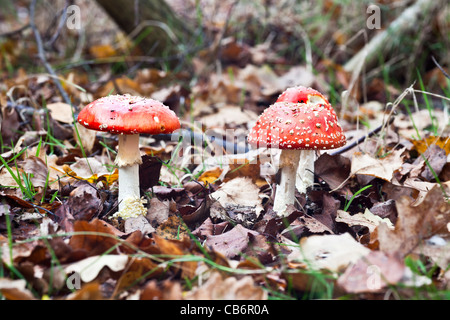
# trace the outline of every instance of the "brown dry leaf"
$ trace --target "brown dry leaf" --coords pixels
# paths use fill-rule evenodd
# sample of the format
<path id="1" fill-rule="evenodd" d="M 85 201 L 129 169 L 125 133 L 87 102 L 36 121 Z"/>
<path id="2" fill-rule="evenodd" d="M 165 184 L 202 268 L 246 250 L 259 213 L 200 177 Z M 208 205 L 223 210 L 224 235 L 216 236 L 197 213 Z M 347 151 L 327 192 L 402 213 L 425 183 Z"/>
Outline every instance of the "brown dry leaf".
<path id="1" fill-rule="evenodd" d="M 118 180 L 118 169 L 116 168 L 113 172 L 109 172 L 106 167 L 99 161 L 95 158 L 80 158 L 76 157 L 77 161 L 70 166 L 65 164 L 58 168 L 57 166 L 51 165 L 51 168 L 55 171 L 60 173 L 60 175 L 67 175 L 72 179 L 85 180 L 90 183 L 95 183 L 100 180 L 109 185 L 114 182 Z M 54 176 L 58 177 L 58 174 L 54 174 Z"/>
<path id="2" fill-rule="evenodd" d="M 186 246 L 186 240 L 182 241 L 165 239 L 162 237 L 154 234 L 153 237 L 155 241 L 156 247 L 160 250 L 162 255 L 173 256 L 179 256 L 183 255 L 187 253 L 185 248 Z M 198 264 L 196 261 L 183 261 L 185 262 L 175 263 L 172 266 L 176 269 L 180 269 L 182 273 L 182 277 L 192 278 L 196 275 L 196 271 Z"/>
<path id="3" fill-rule="evenodd" d="M 19 135 L 18 130 L 20 127 L 20 118 L 18 112 L 14 108 L 2 107 L 0 114 L 1 115 L 0 120 L 0 131 L 3 143 L 3 144 L 7 145 L 11 145 L 11 142 L 14 142 L 13 146 Z"/>
<path id="4" fill-rule="evenodd" d="M 363 154 L 359 152 L 355 152 L 352 159 L 351 166 L 351 174 L 353 175 L 357 174 L 373 176 L 390 182 L 393 176 L 394 172 L 398 170 L 402 167 L 403 161 L 403 157 L 402 153 L 405 151 L 406 147 L 399 150 L 396 150 L 387 156 L 383 158 L 374 158 L 368 154 Z"/>
<path id="5" fill-rule="evenodd" d="M 155 232 L 155 230 L 148 220 L 142 215 L 141 215 L 137 217 L 132 217 L 125 220 L 124 227 L 124 231 L 127 233 L 131 233 L 138 230 L 144 234 L 149 234 Z"/>
<path id="6" fill-rule="evenodd" d="M 345 223 L 351 226 L 357 225 L 364 226 L 368 228 L 370 232 L 373 232 L 376 227 L 381 223 L 385 223 L 389 229 L 393 230 L 394 226 L 390 220 L 386 218 L 382 218 L 373 214 L 370 210 L 366 208 L 364 213 L 359 213 L 351 215 L 347 212 L 342 210 L 338 210 L 337 213 L 336 221 Z"/>
<path id="7" fill-rule="evenodd" d="M 102 87 L 98 91 L 97 95 L 101 97 L 102 96 L 107 96 L 113 92 L 117 92 L 117 89 L 121 93 L 127 93 L 131 95 L 135 95 L 140 96 L 142 95 L 142 89 L 140 85 L 135 81 L 125 76 L 121 76 L 123 77 L 118 78 L 113 81 L 108 82 Z"/>
<path id="8" fill-rule="evenodd" d="M 4 278 L 0 278 L 0 291 L 3 297 L 9 300 L 36 300 L 33 295 L 31 291 L 26 288 L 27 284 L 26 280 L 20 279 L 15 280 Z"/>
<path id="9" fill-rule="evenodd" d="M 0 171 L 0 186 L 5 187 L 18 187 L 18 185 L 17 183 L 4 166 Z"/>
<path id="10" fill-rule="evenodd" d="M 244 109 L 238 106 L 234 105 L 224 105 L 219 108 L 217 112 L 207 115 L 201 117 L 200 119 L 203 123 L 207 124 L 209 129 L 216 128 L 222 128 L 226 125 L 234 124 L 237 125 L 244 125 L 250 122 L 255 120 L 257 118 L 257 114 L 252 111 Z"/>
<path id="11" fill-rule="evenodd" d="M 185 297 L 186 300 L 267 300 L 267 291 L 263 290 L 262 287 L 256 285 L 251 276 L 246 276 L 238 280 L 236 277 L 228 277 L 224 279 L 218 272 L 214 272 L 204 284 L 191 290 Z"/>
<path id="12" fill-rule="evenodd" d="M 192 232 L 192 234 L 199 238 L 201 240 L 205 240 L 207 236 L 212 236 L 222 234 L 227 226 L 229 225 L 229 221 L 225 221 L 220 223 L 214 224 L 210 218 L 208 217 L 199 227 Z"/>
<path id="13" fill-rule="evenodd" d="M 157 266 L 158 265 L 147 258 L 132 258 L 130 262 L 118 280 L 116 290 L 124 289 L 135 284 L 137 279 L 144 279 L 152 277 L 152 278 L 160 276 L 164 272 L 163 268 Z"/>
<path id="14" fill-rule="evenodd" d="M 426 150 L 423 154 L 416 159 L 413 164 L 419 171 L 418 176 L 419 176 L 426 181 L 430 181 L 434 179 L 434 174 L 439 176 L 444 166 L 447 162 L 447 158 L 446 151 L 435 144 L 431 144 Z M 417 177 L 417 175 L 415 176 L 411 174 L 410 177 Z M 427 159 L 427 164 L 425 163 L 425 159 Z"/>
<path id="15" fill-rule="evenodd" d="M 197 180 L 200 182 L 207 184 L 211 184 L 218 180 L 221 175 L 223 170 L 217 167 L 203 172 Z"/>
<path id="16" fill-rule="evenodd" d="M 240 177 L 247 177 L 251 178 L 254 183 L 259 187 L 267 183 L 265 180 L 260 178 L 260 163 L 258 158 L 256 162 L 251 162 L 247 159 L 228 159 L 234 162 L 229 164 L 227 172 L 225 174 L 223 181 L 226 182 L 235 178 Z"/>
<path id="17" fill-rule="evenodd" d="M 143 290 L 140 295 L 140 300 L 183 300 L 181 285 L 179 281 L 164 280 L 160 286 L 156 280 L 150 280 L 145 286 Z"/>
<path id="18" fill-rule="evenodd" d="M 93 281 L 99 274 L 104 267 L 108 267 L 111 271 L 115 272 L 123 270 L 127 264 L 128 260 L 128 255 L 101 255 L 99 256 L 92 256 L 82 260 L 76 262 L 69 265 L 64 268 L 66 274 L 70 274 L 75 272 L 79 274 L 82 281 L 86 283 Z"/>
<path id="19" fill-rule="evenodd" d="M 288 257 L 288 261 L 299 261 L 305 263 L 312 269 L 326 269 L 335 272 L 345 269 L 348 265 L 369 254 L 370 250 L 358 242 L 348 233 L 337 235 L 316 235 L 304 238 L 302 238 L 299 245 L 287 239 L 283 239 L 292 251 Z"/>
<path id="20" fill-rule="evenodd" d="M 162 201 L 155 197 L 151 199 L 149 204 L 146 217 L 152 226 L 156 226 L 159 225 L 164 222 L 169 218 L 170 207 L 169 206 L 169 202 L 168 200 Z"/>
<path id="21" fill-rule="evenodd" d="M 57 102 L 55 103 L 51 103 L 46 106 L 48 110 L 50 110 L 52 118 L 60 122 L 68 124 L 72 124 L 74 121 L 74 119 L 72 115 L 72 107 L 68 104 L 61 102 Z"/>
<path id="22" fill-rule="evenodd" d="M 232 230 L 219 235 L 208 235 L 205 242 L 205 245 L 225 256 L 228 258 L 232 258 L 237 256 L 246 250 L 250 241 L 249 233 L 257 237 L 258 233 L 246 228 L 239 224 L 232 229 Z"/>
<path id="23" fill-rule="evenodd" d="M 61 185 L 66 185 L 68 179 L 69 180 L 73 178 L 63 178 L 65 174 L 63 166 L 58 165 L 57 163 L 59 159 L 58 155 L 53 154 L 51 155 L 47 155 L 45 159 L 46 164 L 47 163 L 49 178 L 49 182 L 57 181 L 58 180 Z"/>
<path id="24" fill-rule="evenodd" d="M 350 174 L 350 168 L 351 164 L 350 159 L 340 155 L 333 156 L 326 153 L 324 153 L 315 161 L 314 166 L 314 170 L 315 174 L 326 182 L 332 190 L 338 188 L 342 188 L 343 181 L 346 181 Z"/>
<path id="25" fill-rule="evenodd" d="M 8 264 L 12 261 L 18 265 L 21 263 L 26 261 L 31 263 L 36 264 L 46 263 L 50 257 L 47 249 L 42 243 L 37 241 L 32 241 L 34 242 L 29 242 L 17 244 L 13 246 L 12 252 L 8 248 L 8 243 L 5 242 L 1 244 L 0 250 L 2 255 L 1 260 Z M 12 253 L 12 260 L 10 254 Z"/>
<path id="26" fill-rule="evenodd" d="M 411 141 L 414 145 L 415 149 L 417 150 L 419 154 L 424 154 L 428 148 L 432 145 L 435 145 L 441 148 L 445 151 L 446 155 L 450 155 L 450 148 L 449 137 L 439 136 L 440 137 L 433 136 L 429 136 L 429 137 L 421 139 L 422 140 L 411 140 Z"/>
<path id="27" fill-rule="evenodd" d="M 198 206 L 186 205 L 182 206 L 179 208 L 179 212 L 184 222 L 188 224 L 192 224 L 202 220 L 203 219 L 208 215 L 211 204 L 210 206 L 211 201 L 209 197 L 206 197 Z"/>
<path id="28" fill-rule="evenodd" d="M 176 240 L 181 239 L 184 237 L 188 237 L 188 230 L 184 223 L 182 219 L 176 215 L 171 215 L 162 223 L 156 228 L 156 234 L 161 237 L 165 239 L 169 239 Z"/>
<path id="29" fill-rule="evenodd" d="M 123 236 L 124 234 L 106 222 L 98 219 L 95 219 L 89 222 L 80 220 L 74 222 L 74 232 L 85 232 L 90 234 L 76 234 L 71 237 L 69 244 L 74 250 L 83 250 L 88 256 L 99 255 L 104 253 L 118 244 L 119 241 L 115 237 Z M 114 253 L 116 250 L 109 253 Z"/>
<path id="30" fill-rule="evenodd" d="M 328 226 L 323 222 L 318 219 L 321 216 L 317 215 L 311 216 L 305 215 L 297 219 L 312 233 L 325 233 L 334 234 L 333 230 L 333 226 L 329 225 Z"/>
<path id="31" fill-rule="evenodd" d="M 211 198 L 218 201 L 225 210 L 236 208 L 238 206 L 250 209 L 258 217 L 263 210 L 262 199 L 259 188 L 253 183 L 251 178 L 247 177 L 238 177 L 222 184 L 219 189 L 210 195 Z"/>
<path id="32" fill-rule="evenodd" d="M 66 297 L 67 300 L 103 300 L 104 298 L 102 293 L 101 290 L 100 284 L 96 282 L 91 282 L 93 283 L 88 283 L 83 285 L 80 290 L 78 290 Z"/>
<path id="33" fill-rule="evenodd" d="M 402 261 L 402 260 L 395 256 L 387 255 L 385 253 L 378 251 L 371 251 L 369 254 L 360 259 L 355 263 L 348 267 L 344 273 L 338 278 L 337 283 L 344 290 L 349 293 L 379 292 L 388 285 L 393 285 L 398 283 L 402 278 L 405 272 L 405 266 Z"/>
<path id="34" fill-rule="evenodd" d="M 237 42 L 234 37 L 229 37 L 222 40 L 220 44 L 220 59 L 226 63 L 231 63 L 243 66 L 249 61 L 250 57 L 249 46 L 244 43 Z"/>
<path id="35" fill-rule="evenodd" d="M 19 168 L 19 171 L 24 173 L 28 175 L 34 187 L 42 187 L 46 186 L 47 174 L 48 173 L 47 166 L 44 161 L 39 158 L 32 155 L 27 157 L 24 161 L 22 161 L 18 164 Z M 17 184 L 6 169 L 1 171 L 0 178 L 0 185 L 5 186 L 16 186 Z M 11 168 L 13 172 L 17 175 L 16 168 Z"/>
<path id="36" fill-rule="evenodd" d="M 74 131 L 74 137 L 78 143 L 80 143 L 87 152 L 90 153 L 92 152 L 96 139 L 96 132 L 97 131 L 88 129 L 82 125 L 80 123 L 76 122 L 76 129 L 78 132 L 78 136 L 75 130 Z M 79 135 L 80 139 L 77 139 Z"/>
<path id="37" fill-rule="evenodd" d="M 110 173 L 105 165 L 95 158 L 90 157 L 88 158 L 80 158 L 76 160 L 76 162 L 70 165 L 70 169 L 75 172 L 76 176 L 84 180 L 90 179 L 94 175 L 98 177 L 105 175 L 110 175 Z"/>
<path id="38" fill-rule="evenodd" d="M 98 216 L 102 212 L 103 208 L 103 202 L 98 193 L 96 188 L 88 183 L 82 184 L 70 192 L 69 197 L 67 201 L 67 208 L 72 215 L 76 220 L 85 220 L 89 221 L 93 218 Z"/>
<path id="39" fill-rule="evenodd" d="M 116 50 L 110 45 L 108 44 L 102 44 L 98 45 L 94 45 L 89 48 L 89 53 L 94 56 L 94 58 L 100 59 L 105 58 L 116 56 L 117 54 Z"/>
<path id="40" fill-rule="evenodd" d="M 396 205 L 398 216 L 395 226 L 395 230 L 390 230 L 387 225 L 381 223 L 378 227 L 376 236 L 374 240 L 378 240 L 379 244 L 380 250 L 388 254 L 398 253 L 402 256 L 406 255 L 419 245 L 424 240 L 440 232 L 446 232 L 447 225 L 450 221 L 450 203 L 444 196 L 443 192 L 437 184 L 426 195 L 422 202 L 417 206 L 412 206 L 409 198 L 403 197 L 396 201 Z M 450 192 L 450 181 L 442 185 L 448 195 Z"/>
<path id="41" fill-rule="evenodd" d="M 443 270 L 447 270 L 450 265 L 450 252 L 449 248 L 450 242 L 449 238 L 450 234 L 450 230 L 447 230 L 448 232 L 446 234 L 436 235 L 430 238 L 423 244 L 415 248 L 413 252 L 419 256 L 425 256 L 429 258 L 429 259 Z M 450 225 L 448 225 L 448 229 L 450 228 Z"/>

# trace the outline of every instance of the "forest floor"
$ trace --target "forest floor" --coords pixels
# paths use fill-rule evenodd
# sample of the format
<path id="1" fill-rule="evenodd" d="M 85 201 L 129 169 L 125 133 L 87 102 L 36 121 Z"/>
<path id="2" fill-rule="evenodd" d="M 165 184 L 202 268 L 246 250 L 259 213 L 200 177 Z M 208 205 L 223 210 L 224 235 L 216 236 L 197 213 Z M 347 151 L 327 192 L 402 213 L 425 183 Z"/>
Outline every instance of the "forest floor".
<path id="1" fill-rule="evenodd" d="M 75 1 L 81 12 L 83 30 L 70 29 L 58 24 L 65 1 L 55 1 L 55 6 L 39 2 L 35 21 L 44 44 L 39 45 L 29 23 L 29 1 L 19 1 L 0 14 L 0 95 L 1 117 L 0 184 L 0 299 L 165 299 L 169 300 L 230 299 L 248 300 L 349 299 L 450 299 L 450 137 L 448 60 L 450 8 L 432 9 L 401 34 L 388 49 L 380 49 L 373 65 L 358 64 L 349 71 L 347 63 L 377 35 L 385 30 L 415 2 L 382 1 L 380 29 L 368 29 L 367 2 L 343 5 L 338 1 L 321 1 L 315 5 L 265 1 L 248 2 L 169 1 L 177 13 L 195 26 L 194 44 L 177 43 L 181 53 L 175 60 L 153 59 L 139 51 L 92 1 Z M 304 194 L 296 193 L 296 203 L 282 219 L 272 210 L 278 176 L 272 162 L 279 158 L 278 150 L 254 149 L 246 143 L 246 137 L 260 115 L 286 88 L 300 85 L 315 88 L 326 96 L 335 110 L 350 147 L 319 152 L 314 167 L 315 185 Z M 85 129 L 75 121 L 78 113 L 88 103 L 103 96 L 126 93 L 158 99 L 176 112 L 183 127 L 201 138 L 189 148 L 175 137 L 141 135 L 140 186 L 148 208 L 145 226 L 111 219 L 117 208 L 118 171 L 113 162 L 117 153 L 117 135 Z M 44 49 L 44 59 L 39 58 L 39 49 Z M 44 67 L 46 61 L 55 74 Z"/>

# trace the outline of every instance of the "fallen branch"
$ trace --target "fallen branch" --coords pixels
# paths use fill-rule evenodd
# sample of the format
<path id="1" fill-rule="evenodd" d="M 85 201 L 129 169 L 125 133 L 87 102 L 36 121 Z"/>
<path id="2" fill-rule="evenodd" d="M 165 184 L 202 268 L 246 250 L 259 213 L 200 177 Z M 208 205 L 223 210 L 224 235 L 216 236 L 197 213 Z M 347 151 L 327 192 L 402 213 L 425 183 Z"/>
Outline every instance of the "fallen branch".
<path id="1" fill-rule="evenodd" d="M 397 41 L 397 39 L 401 38 L 403 34 L 417 26 L 418 20 L 421 15 L 442 5 L 442 1 L 419 0 L 414 4 L 406 9 L 399 17 L 392 22 L 388 28 L 378 34 L 368 43 L 352 58 L 344 65 L 344 70 L 350 72 L 356 68 L 360 63 L 364 59 L 366 67 L 372 65 L 377 61 L 379 53 L 391 49 Z"/>

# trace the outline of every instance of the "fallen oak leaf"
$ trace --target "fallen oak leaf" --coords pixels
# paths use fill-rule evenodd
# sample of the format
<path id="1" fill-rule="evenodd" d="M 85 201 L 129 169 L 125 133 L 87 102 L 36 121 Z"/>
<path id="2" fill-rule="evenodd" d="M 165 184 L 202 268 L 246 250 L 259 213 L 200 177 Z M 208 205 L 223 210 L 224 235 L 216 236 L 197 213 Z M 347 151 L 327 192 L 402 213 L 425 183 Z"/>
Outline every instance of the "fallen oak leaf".
<path id="1" fill-rule="evenodd" d="M 371 251 L 369 254 L 361 258 L 346 269 L 344 273 L 338 278 L 337 285 L 349 293 L 379 292 L 388 285 L 397 284 L 402 278 L 405 272 L 405 266 L 402 260 L 393 255 L 386 255 L 385 253 L 378 251 Z"/>
<path id="2" fill-rule="evenodd" d="M 402 168 L 403 162 L 403 153 L 406 149 L 406 147 L 399 150 L 395 150 L 390 154 L 383 158 L 375 158 L 368 154 L 367 153 L 363 154 L 360 152 L 354 152 L 351 163 L 351 176 L 358 174 L 365 175 L 373 176 L 391 182 L 394 172 Z"/>
<path id="3" fill-rule="evenodd" d="M 205 240 L 207 236 L 211 236 L 215 235 L 222 234 L 225 229 L 230 223 L 227 221 L 222 222 L 215 224 L 212 221 L 209 217 L 198 227 L 198 228 L 193 231 L 192 230 L 192 234 L 199 238 L 201 241 Z"/>
<path id="4" fill-rule="evenodd" d="M 342 210 L 338 210 L 337 213 L 336 221 L 345 223 L 351 226 L 357 225 L 367 227 L 371 233 L 373 232 L 377 226 L 381 223 L 385 223 L 389 229 L 393 230 L 394 226 L 390 220 L 386 218 L 382 218 L 373 214 L 370 210 L 366 208 L 364 213 L 359 213 L 352 215 L 347 212 Z"/>
<path id="5" fill-rule="evenodd" d="M 423 240 L 441 232 L 446 232 L 445 230 L 450 222 L 450 203 L 439 186 L 435 185 L 426 195 L 423 200 L 419 205 L 413 206 L 408 197 L 402 197 L 396 201 L 396 207 L 398 215 L 394 230 L 389 229 L 387 225 L 383 223 L 378 226 L 370 242 L 379 242 L 380 250 L 388 254 L 398 253 L 402 256 L 405 256 L 418 246 Z M 450 190 L 450 182 L 441 184 L 448 196 Z"/>
<path id="6" fill-rule="evenodd" d="M 118 237 L 125 235 L 125 233 L 123 233 L 104 221 L 103 221 L 96 218 L 90 222 L 79 220 L 75 221 L 73 228 L 75 233 L 69 240 L 69 245 L 75 250 L 81 250 L 89 256 L 102 254 L 116 246 L 119 242 Z M 109 253 L 113 253 L 117 250 L 115 249 Z"/>
<path id="7" fill-rule="evenodd" d="M 436 145 L 444 150 L 446 155 L 450 155 L 450 144 L 448 143 L 449 139 L 448 137 L 442 136 L 430 136 L 420 140 L 410 139 L 409 139 L 413 144 L 418 153 L 421 154 L 425 153 L 428 148 L 432 145 Z"/>
<path id="8" fill-rule="evenodd" d="M 305 263 L 309 268 L 318 270 L 325 269 L 335 272 L 345 269 L 348 265 L 369 254 L 370 250 L 358 242 L 348 233 L 337 235 L 315 235 L 308 237 L 302 238 L 299 244 L 284 238 L 283 241 L 292 251 L 288 256 L 288 261 L 301 262 Z"/>
<path id="9" fill-rule="evenodd" d="M 74 273 L 77 273 L 82 281 L 86 283 L 93 281 L 104 267 L 108 267 L 111 271 L 116 272 L 123 270 L 127 264 L 128 260 L 128 255 L 101 255 L 99 256 L 92 256 L 76 262 L 69 265 L 64 268 L 67 275 Z"/>
<path id="10" fill-rule="evenodd" d="M 173 281 L 169 279 L 165 279 L 159 286 L 157 280 L 152 280 L 147 283 L 140 294 L 139 300 L 183 300 L 182 289 L 179 281 Z"/>
<path id="11" fill-rule="evenodd" d="M 229 231 L 219 235 L 210 235 L 206 237 L 205 245 L 213 250 L 218 252 L 222 254 L 228 258 L 232 258 L 237 256 L 246 250 L 250 241 L 249 233 L 256 237 L 259 233 L 246 228 L 239 224 L 237 224 L 233 229 Z"/>
<path id="12" fill-rule="evenodd" d="M 27 157 L 24 161 L 20 162 L 19 164 L 25 173 L 30 175 L 30 179 L 33 187 L 46 187 L 48 182 L 47 180 L 48 170 L 47 166 L 42 159 L 32 155 Z"/>
<path id="13" fill-rule="evenodd" d="M 100 284 L 97 282 L 91 282 L 93 283 L 88 283 L 83 285 L 80 290 L 78 290 L 71 294 L 66 297 L 66 300 L 103 300 L 104 298 L 102 293 L 101 290 Z"/>
<path id="14" fill-rule="evenodd" d="M 226 211 L 236 209 L 234 208 L 241 207 L 250 208 L 257 218 L 263 210 L 262 201 L 262 197 L 260 194 L 260 189 L 253 183 L 251 178 L 247 177 L 238 177 L 222 184 L 219 189 L 211 194 L 210 197 L 218 202 Z M 226 219 L 220 211 L 218 212 L 217 218 Z"/>
<path id="15" fill-rule="evenodd" d="M 55 103 L 50 103 L 46 105 L 46 107 L 51 113 L 52 118 L 60 122 L 68 124 L 73 124 L 74 120 L 72 116 L 72 106 L 63 102 L 57 102 Z"/>
<path id="16" fill-rule="evenodd" d="M 350 170 L 351 164 L 350 159 L 340 155 L 329 155 L 328 153 L 324 153 L 315 161 L 314 166 L 314 170 L 315 174 L 321 179 L 326 182 L 331 189 L 344 188 L 344 183 L 350 175 Z M 345 193 L 345 191 L 341 193 Z"/>
<path id="17" fill-rule="evenodd" d="M 145 279 L 157 277 L 164 273 L 164 269 L 159 266 L 148 258 L 139 258 L 133 257 L 129 262 L 125 270 L 121 275 L 117 282 L 116 291 L 126 288 L 133 285 L 138 281 Z"/>
<path id="18" fill-rule="evenodd" d="M 69 197 L 67 201 L 67 206 L 69 211 L 76 220 L 85 220 L 89 221 L 93 218 L 98 216 L 102 212 L 103 208 L 103 202 L 98 193 L 97 189 L 93 186 L 86 183 L 82 184 L 70 192 Z"/>
<path id="19" fill-rule="evenodd" d="M 9 300 L 36 300 L 31 291 L 26 288 L 27 282 L 23 279 L 19 279 L 15 280 L 4 278 L 0 278 L 0 291 L 3 297 Z"/>
<path id="20" fill-rule="evenodd" d="M 169 259 L 187 254 L 191 254 L 191 252 L 187 252 L 191 243 L 186 236 L 183 241 L 175 240 L 171 240 L 165 239 L 157 234 L 153 234 L 153 238 L 155 242 L 156 247 L 160 250 L 162 255 L 166 255 Z M 190 279 L 196 275 L 195 272 L 197 268 L 198 263 L 195 261 L 189 261 L 189 260 L 171 264 L 176 270 L 180 269 L 182 273 L 182 277 L 186 277 Z"/>
<path id="21" fill-rule="evenodd" d="M 252 277 L 246 276 L 238 280 L 236 277 L 228 277 L 224 279 L 218 272 L 214 272 L 203 285 L 196 287 L 187 294 L 185 298 L 187 300 L 266 300 L 268 296 L 266 291 L 263 288 L 256 285 Z"/>

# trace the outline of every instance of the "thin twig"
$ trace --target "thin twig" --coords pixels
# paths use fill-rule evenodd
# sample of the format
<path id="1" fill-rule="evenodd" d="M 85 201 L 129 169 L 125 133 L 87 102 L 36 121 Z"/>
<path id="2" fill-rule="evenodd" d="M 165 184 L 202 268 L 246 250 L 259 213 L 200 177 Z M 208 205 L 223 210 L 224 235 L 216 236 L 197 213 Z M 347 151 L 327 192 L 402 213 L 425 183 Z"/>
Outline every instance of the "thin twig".
<path id="1" fill-rule="evenodd" d="M 47 48 L 52 47 L 56 41 L 58 39 L 66 21 L 67 15 L 67 10 L 68 4 L 69 6 L 68 0 L 66 0 L 66 2 L 61 14 L 57 28 L 50 40 L 49 39 L 46 43 Z"/>
<path id="2" fill-rule="evenodd" d="M 383 129 L 386 125 L 384 122 L 383 124 L 379 126 L 365 135 L 361 137 L 357 140 L 334 152 L 330 153 L 332 155 L 336 155 L 341 154 L 357 146 L 363 142 L 365 140 L 376 134 Z M 394 117 L 391 117 L 387 123 L 387 125 L 391 125 L 394 120 Z"/>
<path id="3" fill-rule="evenodd" d="M 37 0 L 32 0 L 30 7 L 30 19 L 29 23 L 34 35 L 36 42 L 38 50 L 38 56 L 48 73 L 53 76 L 54 82 L 63 99 L 67 104 L 72 105 L 69 97 L 63 88 L 60 81 L 59 81 L 58 77 L 51 66 L 46 59 L 41 36 L 36 26 L 35 21 L 35 12 L 36 4 Z"/>
<path id="4" fill-rule="evenodd" d="M 446 77 L 449 79 L 450 79 L 450 76 L 442 67 L 436 60 L 434 57 L 435 56 L 431 56 L 432 59 L 435 64 L 440 70 L 444 75 Z"/>
<path id="5" fill-rule="evenodd" d="M 10 31 L 4 32 L 5 33 L 0 33 L 0 38 L 2 37 L 6 38 L 11 37 L 17 34 L 21 33 L 27 29 L 30 28 L 30 24 L 26 24 L 18 29 Z"/>

